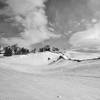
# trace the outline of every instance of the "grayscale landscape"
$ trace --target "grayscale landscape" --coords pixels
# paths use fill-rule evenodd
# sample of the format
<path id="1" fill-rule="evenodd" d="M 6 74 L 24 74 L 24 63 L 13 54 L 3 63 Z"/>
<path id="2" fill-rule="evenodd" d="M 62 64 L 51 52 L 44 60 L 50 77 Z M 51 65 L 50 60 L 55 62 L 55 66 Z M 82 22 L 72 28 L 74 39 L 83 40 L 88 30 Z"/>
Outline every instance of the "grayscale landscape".
<path id="1" fill-rule="evenodd" d="M 100 0 L 0 0 L 0 100 L 100 100 Z"/>

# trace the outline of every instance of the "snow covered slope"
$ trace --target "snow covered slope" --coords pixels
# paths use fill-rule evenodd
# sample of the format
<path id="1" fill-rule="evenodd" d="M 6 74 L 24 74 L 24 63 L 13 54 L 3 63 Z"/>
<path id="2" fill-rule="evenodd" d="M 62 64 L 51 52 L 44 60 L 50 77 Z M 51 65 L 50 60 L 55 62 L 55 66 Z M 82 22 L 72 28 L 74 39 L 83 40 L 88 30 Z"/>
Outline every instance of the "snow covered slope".
<path id="1" fill-rule="evenodd" d="M 89 60 L 88 62 L 87 59 L 91 59 L 99 57 L 99 55 L 97 54 L 89 54 L 88 52 L 88 54 L 72 51 L 68 51 L 64 54 L 60 53 L 46 52 L 37 53 L 33 54 L 33 53 L 26 55 L 15 56 L 7 57 L 0 58 L 0 65 L 1 65 L 0 67 L 11 69 L 17 70 L 22 72 L 35 73 L 39 73 L 43 70 L 44 70 L 48 69 L 47 70 L 56 68 L 60 68 L 67 65 L 68 70 L 69 69 L 71 68 L 75 68 L 79 65 L 80 67 L 82 63 L 83 65 L 85 64 L 83 63 L 88 64 Z M 85 60 L 86 62 L 78 63 L 75 61 L 72 60 Z M 93 62 L 92 60 L 89 62 Z"/>
<path id="2" fill-rule="evenodd" d="M 23 72 L 29 72 L 34 73 L 38 72 L 44 68 L 47 68 L 47 64 L 48 65 L 53 62 L 56 62 L 59 58 L 61 55 L 60 53 L 45 52 L 41 52 L 43 53 L 37 53 L 33 54 L 33 53 L 26 55 L 15 56 L 7 57 L 0 58 L 0 63 L 2 66 L 0 67 L 17 70 Z"/>
<path id="3" fill-rule="evenodd" d="M 73 51 L 69 50 L 71 51 L 67 51 L 63 54 L 66 56 L 70 59 L 83 60 L 92 59 L 100 57 L 100 53 L 87 53 L 81 52 Z"/>
<path id="4" fill-rule="evenodd" d="M 28 64 L 37 66 L 41 65 L 45 65 L 57 59 L 60 55 L 60 54 L 49 52 L 43 52 L 41 53 L 37 53 L 33 54 L 33 53 L 27 55 L 23 55 L 17 56 L 6 57 L 2 59 L 0 59 L 1 60 L 5 61 L 6 62 L 11 62 L 21 64 Z"/>
<path id="5" fill-rule="evenodd" d="M 100 100 L 100 60 L 92 62 L 84 62 L 84 61 L 79 63 L 77 62 L 66 60 L 59 60 L 53 64 L 49 64 L 48 57 L 52 58 L 49 60 L 54 60 L 58 59 L 59 55 L 60 54 L 57 54 L 45 52 L 46 53 L 38 54 L 34 54 L 22 56 L 15 56 L 4 58 L 0 58 L 0 100 Z"/>

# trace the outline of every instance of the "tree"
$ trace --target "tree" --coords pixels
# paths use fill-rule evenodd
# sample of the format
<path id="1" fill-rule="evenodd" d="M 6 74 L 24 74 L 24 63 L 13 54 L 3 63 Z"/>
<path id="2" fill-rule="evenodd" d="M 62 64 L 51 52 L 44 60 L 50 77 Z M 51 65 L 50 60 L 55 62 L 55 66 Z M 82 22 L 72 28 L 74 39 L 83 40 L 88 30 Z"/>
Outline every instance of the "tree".
<path id="1" fill-rule="evenodd" d="M 45 47 L 44 45 L 44 51 L 50 51 L 50 45 L 46 45 Z"/>
<path id="2" fill-rule="evenodd" d="M 47 45 L 41 48 L 39 48 L 39 52 L 41 52 L 50 51 L 50 47 L 51 46 Z"/>
<path id="3" fill-rule="evenodd" d="M 59 51 L 59 49 L 55 47 L 54 48 L 53 46 L 52 51 L 56 52 L 54 51 Z"/>
<path id="4" fill-rule="evenodd" d="M 23 47 L 22 48 L 17 46 L 17 44 L 11 46 L 13 54 L 15 55 L 28 54 L 29 53 L 29 49 L 27 49 Z"/>
<path id="5" fill-rule="evenodd" d="M 28 54 L 29 52 L 29 50 L 24 48 L 25 47 L 21 48 L 20 53 L 23 54 Z"/>
<path id="6" fill-rule="evenodd" d="M 0 55 L 2 53 L 3 49 L 1 45 L 0 46 Z"/>
<path id="7" fill-rule="evenodd" d="M 5 47 L 4 50 L 4 56 L 12 56 L 13 53 L 11 48 L 8 46 L 9 47 Z"/>
<path id="8" fill-rule="evenodd" d="M 32 49 L 34 50 L 31 50 L 32 53 L 36 53 L 36 48 Z"/>
<path id="9" fill-rule="evenodd" d="M 15 45 L 13 45 L 11 46 L 13 53 L 13 54 L 17 55 L 18 49 L 18 47 L 16 43 Z"/>
<path id="10" fill-rule="evenodd" d="M 44 48 L 39 48 L 39 52 L 44 52 Z"/>

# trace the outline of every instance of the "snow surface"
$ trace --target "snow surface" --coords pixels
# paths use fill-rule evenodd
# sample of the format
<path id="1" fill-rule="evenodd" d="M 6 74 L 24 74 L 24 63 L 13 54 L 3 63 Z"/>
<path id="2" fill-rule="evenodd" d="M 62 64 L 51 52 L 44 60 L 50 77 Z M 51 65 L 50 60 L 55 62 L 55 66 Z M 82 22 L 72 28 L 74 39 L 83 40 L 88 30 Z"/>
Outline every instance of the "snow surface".
<path id="1" fill-rule="evenodd" d="M 29 54 L 30 55 L 16 56 L 0 58 L 0 100 L 100 100 L 100 60 L 92 60 L 80 62 L 71 61 L 66 59 L 58 59 L 61 54 L 57 53 L 59 54 L 48 52 L 43 52 L 45 53 Z M 48 57 L 50 58 L 48 61 Z"/>
<path id="2" fill-rule="evenodd" d="M 73 59 L 82 60 L 92 59 L 100 57 L 100 53 L 87 53 L 81 52 L 73 51 L 69 50 L 71 51 L 66 51 L 64 54 L 69 58 Z"/>
<path id="3" fill-rule="evenodd" d="M 9 57 L 5 57 L 3 60 L 4 62 L 4 60 L 8 62 L 9 61 L 10 62 L 14 62 L 12 63 L 16 62 L 14 63 L 24 64 L 22 63 L 27 64 L 31 64 L 37 66 L 41 65 L 45 65 L 53 61 L 54 60 L 56 60 L 60 55 L 60 54 L 49 52 L 44 52 L 42 53 L 34 53 L 36 54 L 32 53 L 27 55 L 13 56 Z M 48 58 L 49 58 L 49 59 L 48 60 Z M 2 59 L 1 58 L 1 60 L 2 60 Z"/>
<path id="4" fill-rule="evenodd" d="M 50 63 L 54 62 L 58 59 L 61 54 L 59 53 L 60 54 L 49 52 L 45 52 L 41 53 L 34 53 L 36 54 L 32 53 L 27 55 L 13 56 L 9 57 L 5 57 L 2 59 L 0 59 L 0 62 L 4 69 L 5 66 L 5 68 L 9 68 L 21 71 L 23 72 L 23 69 L 26 73 L 27 71 L 31 72 L 29 71 L 34 72 L 36 72 L 36 70 L 39 71 L 38 69 L 44 69 L 40 66 L 48 67 L 46 65 L 50 64 Z M 13 67 L 14 66 L 16 67 Z"/>

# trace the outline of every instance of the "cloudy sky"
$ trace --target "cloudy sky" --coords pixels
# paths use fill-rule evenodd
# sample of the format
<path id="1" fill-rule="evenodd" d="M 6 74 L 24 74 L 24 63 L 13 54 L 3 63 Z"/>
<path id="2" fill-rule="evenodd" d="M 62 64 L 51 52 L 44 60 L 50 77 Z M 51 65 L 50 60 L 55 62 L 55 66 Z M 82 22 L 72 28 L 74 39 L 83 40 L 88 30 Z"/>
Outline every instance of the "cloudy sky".
<path id="1" fill-rule="evenodd" d="M 78 48 L 85 49 L 95 49 L 99 50 L 100 46 L 100 21 L 99 23 L 100 15 L 100 0 L 0 0 L 0 44 L 18 44 L 19 46 L 23 46 L 27 47 L 39 45 L 39 46 L 47 43 L 58 47 L 65 48 L 71 48 L 80 49 Z"/>

